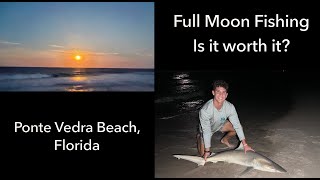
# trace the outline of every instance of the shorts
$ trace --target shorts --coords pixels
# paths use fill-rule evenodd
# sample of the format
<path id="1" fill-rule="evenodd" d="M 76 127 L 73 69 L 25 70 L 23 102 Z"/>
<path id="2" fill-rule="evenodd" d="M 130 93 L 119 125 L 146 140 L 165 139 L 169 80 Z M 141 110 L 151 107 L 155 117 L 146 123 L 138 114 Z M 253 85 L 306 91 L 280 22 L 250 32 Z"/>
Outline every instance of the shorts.
<path id="1" fill-rule="evenodd" d="M 225 124 L 226 123 L 230 120 L 226 120 L 224 124 L 219 124 L 211 126 L 212 134 L 213 134 L 219 131 L 222 133 L 224 133 L 222 130 L 222 128 Z M 197 128 L 198 130 L 198 134 L 201 134 L 201 138 L 203 133 L 200 123 L 199 125 L 199 128 Z"/>

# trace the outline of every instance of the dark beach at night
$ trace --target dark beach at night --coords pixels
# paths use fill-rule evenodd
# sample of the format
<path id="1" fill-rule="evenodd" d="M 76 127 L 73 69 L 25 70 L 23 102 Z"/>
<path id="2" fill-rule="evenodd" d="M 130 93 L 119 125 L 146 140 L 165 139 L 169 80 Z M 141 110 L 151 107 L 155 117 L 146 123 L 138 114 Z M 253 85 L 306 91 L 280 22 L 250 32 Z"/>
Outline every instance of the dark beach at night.
<path id="1" fill-rule="evenodd" d="M 199 121 L 198 114 L 199 110 L 204 103 L 212 97 L 211 90 L 211 82 L 217 79 L 223 79 L 229 82 L 230 88 L 227 100 L 234 104 L 237 110 L 247 141 L 255 151 L 266 156 L 286 169 L 287 173 L 273 173 L 254 170 L 247 173 L 241 177 L 319 177 L 320 159 L 320 134 L 318 128 L 320 124 L 318 111 L 320 96 L 319 86 L 316 79 L 316 73 L 295 74 L 281 71 L 266 73 L 251 73 L 196 71 L 163 71 L 157 73 L 156 97 L 155 168 L 155 177 L 223 177 L 227 178 L 235 177 L 245 170 L 245 166 L 223 162 L 205 164 L 205 166 L 199 166 L 192 162 L 175 158 L 173 154 L 197 155 L 196 140 L 196 129 Z M 212 150 L 216 152 L 224 149 L 225 145 L 219 143 L 223 133 L 215 133 L 212 139 Z M 235 136 L 230 141 L 234 144 L 238 144 L 238 140 Z"/>

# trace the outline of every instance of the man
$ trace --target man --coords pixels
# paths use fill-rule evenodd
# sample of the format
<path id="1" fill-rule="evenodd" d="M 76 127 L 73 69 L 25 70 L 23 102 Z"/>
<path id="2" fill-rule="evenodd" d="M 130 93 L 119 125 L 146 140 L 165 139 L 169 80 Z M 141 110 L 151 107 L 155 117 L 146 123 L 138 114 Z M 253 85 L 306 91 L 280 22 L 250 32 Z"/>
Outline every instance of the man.
<path id="1" fill-rule="evenodd" d="M 222 80 L 218 80 L 213 83 L 212 95 L 213 93 L 214 98 L 207 101 L 205 105 L 201 109 L 199 113 L 200 124 L 199 125 L 199 134 L 197 134 L 197 141 L 199 154 L 206 160 L 212 154 L 210 150 L 211 146 L 211 137 L 215 132 L 220 131 L 227 134 L 221 139 L 221 143 L 225 144 L 230 148 L 234 147 L 229 143 L 229 139 L 237 134 L 242 144 L 243 144 L 245 153 L 249 150 L 255 151 L 247 144 L 245 138 L 244 133 L 241 125 L 234 105 L 226 100 L 228 93 L 229 84 Z"/>

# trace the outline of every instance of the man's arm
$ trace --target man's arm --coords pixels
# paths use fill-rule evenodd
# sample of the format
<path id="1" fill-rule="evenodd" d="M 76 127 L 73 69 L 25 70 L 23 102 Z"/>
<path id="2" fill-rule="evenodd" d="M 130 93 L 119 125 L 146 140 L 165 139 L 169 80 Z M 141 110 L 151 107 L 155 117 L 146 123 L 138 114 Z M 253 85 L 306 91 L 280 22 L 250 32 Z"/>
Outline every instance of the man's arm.
<path id="1" fill-rule="evenodd" d="M 211 141 L 212 134 L 211 129 L 210 118 L 212 117 L 213 109 L 210 108 L 210 104 L 208 104 L 208 103 L 202 107 L 199 113 L 199 115 L 200 123 L 203 135 L 204 144 L 205 148 L 204 158 L 206 161 L 206 158 L 210 155 Z M 208 102 L 210 103 L 210 101 Z"/>
<path id="2" fill-rule="evenodd" d="M 239 120 L 238 115 L 234 106 L 232 105 L 230 110 L 230 114 L 228 118 L 231 123 L 237 134 L 237 137 L 238 135 L 240 141 L 245 140 L 245 137 L 242 126 Z"/>
<path id="3" fill-rule="evenodd" d="M 244 139 L 240 142 L 242 142 L 244 149 L 245 153 L 250 150 L 253 151 L 255 151 L 247 144 L 245 139 Z"/>
<path id="4" fill-rule="evenodd" d="M 200 124 L 202 129 L 204 142 L 205 149 L 209 151 L 211 146 L 211 134 L 212 136 L 210 121 L 210 114 L 208 113 L 206 108 L 202 108 L 199 113 Z"/>
<path id="5" fill-rule="evenodd" d="M 234 106 L 232 106 L 231 112 L 231 116 L 230 114 L 229 119 L 233 126 L 238 136 L 240 141 L 242 142 L 244 149 L 245 153 L 249 150 L 255 151 L 247 144 L 245 137 L 242 126 L 239 120 L 236 110 Z"/>

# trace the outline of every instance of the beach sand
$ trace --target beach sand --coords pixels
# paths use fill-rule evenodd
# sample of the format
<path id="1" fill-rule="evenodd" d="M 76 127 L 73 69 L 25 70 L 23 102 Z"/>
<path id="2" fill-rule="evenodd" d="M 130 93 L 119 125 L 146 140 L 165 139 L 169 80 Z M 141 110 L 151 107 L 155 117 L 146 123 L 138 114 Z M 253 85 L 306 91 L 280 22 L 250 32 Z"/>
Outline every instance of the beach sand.
<path id="1" fill-rule="evenodd" d="M 244 98 L 235 103 L 241 123 L 243 127 L 247 142 L 255 151 L 269 158 L 288 171 L 285 173 L 276 173 L 253 170 L 240 177 L 247 178 L 309 178 L 320 177 L 320 119 L 319 102 L 320 104 L 319 88 L 315 85 L 309 85 L 298 88 L 294 82 L 288 88 L 292 91 L 289 92 L 290 99 L 287 104 L 278 104 L 282 101 L 272 99 L 271 95 L 267 97 L 271 100 L 266 103 L 259 101 L 259 97 L 249 99 L 246 102 Z M 196 140 L 196 129 L 198 121 L 198 110 L 165 119 L 156 119 L 155 148 L 155 178 L 162 178 L 172 177 L 177 178 L 190 177 L 203 178 L 234 178 L 247 168 L 240 165 L 223 162 L 213 163 L 208 163 L 203 166 L 198 166 L 195 163 L 173 157 L 174 154 L 197 155 Z M 215 133 L 212 139 L 212 152 L 221 151 L 226 146 L 219 142 L 223 134 Z M 239 143 L 235 136 L 229 141 L 233 144 Z"/>

